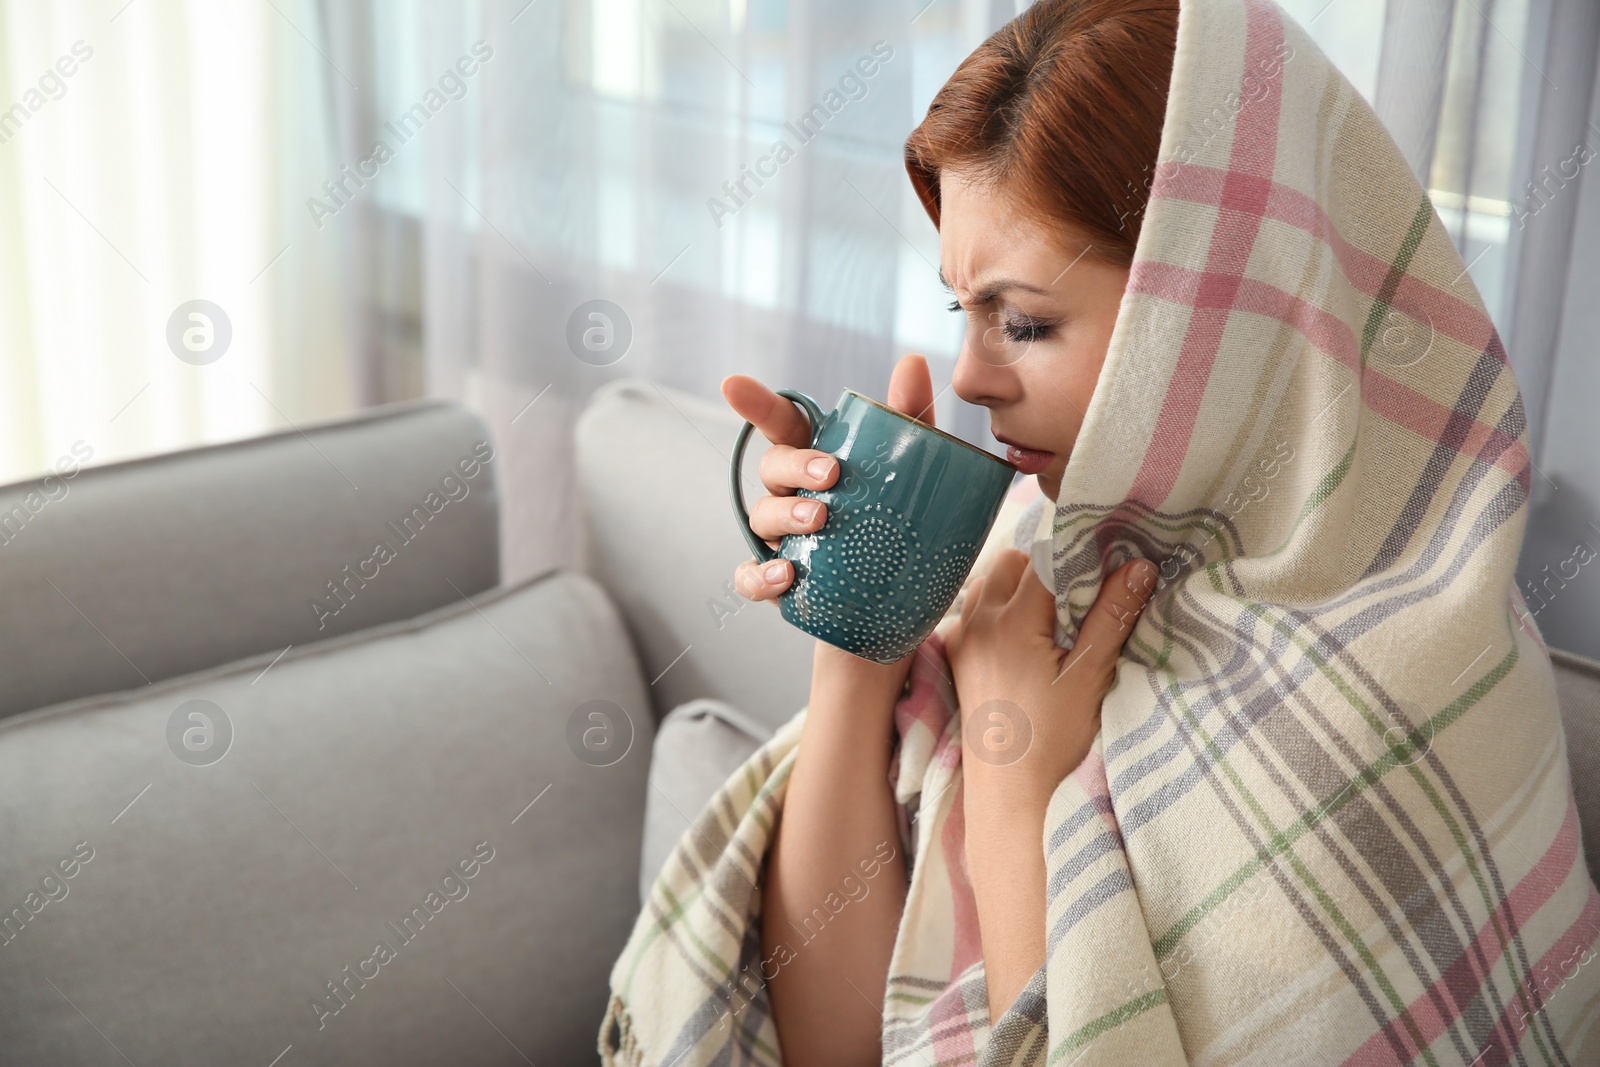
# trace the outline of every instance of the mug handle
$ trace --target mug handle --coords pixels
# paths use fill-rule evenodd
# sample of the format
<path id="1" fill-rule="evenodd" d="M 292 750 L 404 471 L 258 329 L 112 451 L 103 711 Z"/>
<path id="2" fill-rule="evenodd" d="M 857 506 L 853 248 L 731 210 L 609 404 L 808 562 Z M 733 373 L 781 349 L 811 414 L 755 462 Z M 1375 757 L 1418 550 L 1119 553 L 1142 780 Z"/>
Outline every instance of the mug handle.
<path id="1" fill-rule="evenodd" d="M 733 449 L 730 473 L 731 498 L 735 512 L 740 521 L 741 532 L 759 561 L 764 563 L 776 558 L 778 554 L 753 531 L 743 496 L 740 475 L 745 449 L 754 425 L 746 420 L 740 430 Z M 791 389 L 777 389 L 776 393 L 793 401 L 804 409 L 810 423 L 810 447 L 814 448 L 826 415 L 812 398 L 800 391 Z"/>

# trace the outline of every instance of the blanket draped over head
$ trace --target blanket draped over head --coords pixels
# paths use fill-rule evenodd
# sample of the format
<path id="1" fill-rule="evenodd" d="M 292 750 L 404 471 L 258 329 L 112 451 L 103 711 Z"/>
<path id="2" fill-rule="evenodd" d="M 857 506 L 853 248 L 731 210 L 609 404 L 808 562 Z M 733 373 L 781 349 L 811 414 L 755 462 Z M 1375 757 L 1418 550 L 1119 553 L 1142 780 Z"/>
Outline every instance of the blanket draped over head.
<path id="1" fill-rule="evenodd" d="M 1031 553 L 1035 573 L 1056 595 L 1059 644 L 1069 645 L 1107 573 L 1133 554 L 1161 562 L 1163 580 L 1127 642 L 1090 756 L 1052 794 L 1040 844 L 1047 862 L 1046 963 L 999 1020 L 989 1018 L 975 903 L 964 863 L 960 713 L 942 649 L 953 611 L 925 643 L 895 713 L 899 747 L 889 769 L 911 881 L 887 976 L 884 1064 L 1600 1064 L 1599 896 L 1586 872 L 1548 653 L 1514 582 L 1532 478 L 1523 406 L 1501 342 L 1434 207 L 1374 112 L 1297 25 L 1268 0 L 1182 0 L 1168 107 L 1131 273 L 1104 365 L 1053 508 L 1044 497 L 1004 538 Z M 804 708 L 723 785 L 669 858 L 615 968 L 599 1046 L 606 1065 L 781 1064 L 760 939 L 760 882 L 805 718 Z"/>

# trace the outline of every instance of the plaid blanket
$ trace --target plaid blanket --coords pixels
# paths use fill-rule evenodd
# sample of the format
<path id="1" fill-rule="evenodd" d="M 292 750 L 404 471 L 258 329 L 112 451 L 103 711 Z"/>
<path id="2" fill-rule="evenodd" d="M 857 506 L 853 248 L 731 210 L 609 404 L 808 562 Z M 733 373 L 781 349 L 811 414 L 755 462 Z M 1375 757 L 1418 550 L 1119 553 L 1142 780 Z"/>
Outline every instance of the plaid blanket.
<path id="1" fill-rule="evenodd" d="M 1129 639 L 1089 757 L 1052 795 L 1041 844 L 1048 868 L 1047 962 L 1001 1019 L 989 1019 L 972 889 L 962 867 L 960 714 L 942 654 L 948 618 L 925 644 L 895 715 L 900 739 L 891 769 L 911 879 L 886 990 L 882 1062 L 895 1065 L 1598 1064 L 1600 898 L 1586 872 L 1548 653 L 1514 581 L 1532 477 L 1523 406 L 1500 340 L 1432 204 L 1367 103 L 1271 0 L 1183 0 L 1168 111 L 1131 276 L 1097 388 L 1055 504 L 1031 510 L 1011 532 L 1057 600 L 1058 640 L 1068 646 L 1107 573 L 1132 554 L 1162 562 L 1162 583 Z M 782 1062 L 761 972 L 759 879 L 805 718 L 804 709 L 726 782 L 669 859 L 616 967 L 599 1045 L 605 1064 L 689 1067 Z"/>

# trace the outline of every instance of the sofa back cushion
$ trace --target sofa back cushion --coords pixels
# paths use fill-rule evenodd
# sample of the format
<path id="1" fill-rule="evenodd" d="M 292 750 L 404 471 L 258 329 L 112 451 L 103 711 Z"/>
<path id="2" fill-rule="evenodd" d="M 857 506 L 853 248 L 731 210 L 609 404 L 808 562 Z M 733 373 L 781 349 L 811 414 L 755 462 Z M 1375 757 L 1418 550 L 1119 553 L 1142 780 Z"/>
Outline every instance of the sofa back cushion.
<path id="1" fill-rule="evenodd" d="M 774 605 L 745 601 L 732 587 L 733 570 L 752 553 L 740 534 L 729 497 L 729 458 L 741 421 L 729 406 L 640 379 L 611 381 L 594 393 L 576 425 L 577 460 L 585 523 L 585 568 L 606 586 L 628 620 L 651 690 L 658 721 L 676 706 L 698 698 L 714 698 L 739 708 L 774 730 L 788 720 L 808 701 L 814 639 L 784 621 Z M 758 476 L 759 458 L 769 444 L 755 432 L 744 460 L 746 503 L 765 493 Z"/>
<path id="2" fill-rule="evenodd" d="M 48 704 L 162 680 L 254 654 L 282 649 L 412 616 L 499 584 L 498 504 L 493 446 L 482 420 L 455 404 L 430 402 L 382 409 L 338 422 L 305 426 L 260 438 L 99 467 L 82 467 L 94 455 L 94 441 L 75 441 L 43 479 L 0 487 L 0 694 L 0 718 Z"/>
<path id="3" fill-rule="evenodd" d="M 1600 884 L 1600 663 L 1576 654 L 1551 648 L 1550 652 L 1563 721 L 1574 794 L 1587 862 L 1592 878 Z"/>

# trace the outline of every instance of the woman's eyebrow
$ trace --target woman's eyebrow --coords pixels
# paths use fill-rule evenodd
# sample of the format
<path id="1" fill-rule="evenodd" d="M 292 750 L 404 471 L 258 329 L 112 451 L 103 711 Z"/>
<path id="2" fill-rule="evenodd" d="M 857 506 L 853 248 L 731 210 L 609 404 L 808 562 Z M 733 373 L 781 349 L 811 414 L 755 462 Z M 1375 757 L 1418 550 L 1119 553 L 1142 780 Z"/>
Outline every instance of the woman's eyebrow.
<path id="1" fill-rule="evenodd" d="M 1013 279 L 1001 278 L 991 282 L 977 292 L 974 302 L 980 304 L 989 302 L 1004 292 L 1012 290 L 1019 290 L 1043 296 L 1051 295 L 1048 290 Z M 940 283 L 946 290 L 954 292 L 953 286 L 949 283 L 940 266 L 938 273 Z"/>

